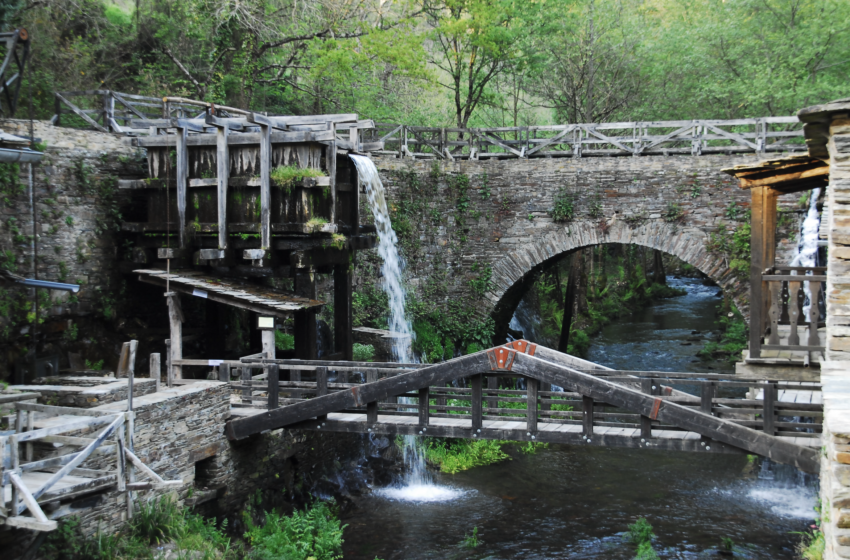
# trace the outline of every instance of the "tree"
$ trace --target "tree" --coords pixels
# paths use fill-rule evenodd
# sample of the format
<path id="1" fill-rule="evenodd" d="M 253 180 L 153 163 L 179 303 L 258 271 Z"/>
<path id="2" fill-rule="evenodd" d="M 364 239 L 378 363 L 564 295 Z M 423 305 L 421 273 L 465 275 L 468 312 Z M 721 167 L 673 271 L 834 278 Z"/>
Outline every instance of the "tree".
<path id="1" fill-rule="evenodd" d="M 556 121 L 560 123 L 593 123 L 604 122 L 625 113 L 638 100 L 641 93 L 640 58 L 638 53 L 639 35 L 630 33 L 624 26 L 624 19 L 637 16 L 627 12 L 621 0 L 589 0 L 571 6 L 557 20 L 544 42 L 547 57 L 533 83 L 533 88 L 543 100 L 543 106 L 554 109 Z"/>
<path id="2" fill-rule="evenodd" d="M 451 93 L 457 127 L 465 128 L 479 105 L 486 100 L 489 85 L 517 60 L 527 56 L 523 49 L 528 40 L 534 33 L 534 15 L 540 5 L 537 0 L 424 0 L 424 12 L 432 29 L 432 45 L 430 62 L 440 71 L 436 82 Z"/>

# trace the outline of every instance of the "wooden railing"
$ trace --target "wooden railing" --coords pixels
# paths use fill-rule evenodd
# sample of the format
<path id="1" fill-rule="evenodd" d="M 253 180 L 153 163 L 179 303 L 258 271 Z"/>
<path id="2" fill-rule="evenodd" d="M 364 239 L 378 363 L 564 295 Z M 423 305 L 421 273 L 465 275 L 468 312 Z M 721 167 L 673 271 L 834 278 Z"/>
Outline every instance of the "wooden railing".
<path id="1" fill-rule="evenodd" d="M 753 305 L 759 303 L 762 307 L 762 316 L 761 336 L 751 339 L 750 358 L 761 358 L 761 351 L 805 351 L 804 361 L 808 362 L 810 352 L 822 352 L 825 348 L 818 333 L 818 328 L 826 326 L 819 308 L 823 301 L 823 285 L 826 281 L 826 267 L 805 267 L 775 266 L 765 271 L 761 278 L 761 283 L 751 287 L 751 301 Z M 809 317 L 804 312 L 804 308 L 807 298 L 809 299 Z"/>
<path id="2" fill-rule="evenodd" d="M 715 153 L 752 153 L 805 151 L 802 126 L 796 116 L 725 120 L 703 120 L 611 123 L 489 128 L 450 128 L 418 127 L 394 124 L 378 124 L 367 140 L 384 142 L 385 148 L 374 153 L 412 158 L 465 159 L 494 158 L 567 157 L 641 155 L 695 155 Z"/>
<path id="3" fill-rule="evenodd" d="M 537 432 L 539 423 L 582 425 L 585 437 L 591 437 L 595 428 L 639 428 L 641 438 L 652 438 L 653 430 L 688 431 L 633 412 L 601 403 L 575 392 L 559 390 L 529 377 L 500 373 L 495 375 L 476 375 L 439 386 L 432 386 L 337 412 L 366 413 L 366 425 L 376 423 L 378 415 L 417 417 L 419 426 L 427 427 L 431 418 L 456 418 L 458 414 L 472 418 L 473 429 L 485 420 L 523 421 L 530 435 Z M 779 381 L 735 381 L 731 375 L 620 371 L 593 369 L 584 371 L 606 380 L 633 387 L 648 395 L 776 436 L 813 438 L 822 432 L 822 402 L 819 385 L 786 383 Z M 425 366 L 414 364 L 324 362 L 277 360 L 273 363 L 256 362 L 238 364 L 238 378 L 230 382 L 234 393 L 242 402 L 231 404 L 235 408 L 257 408 L 271 410 L 332 393 L 353 390 L 365 384 L 412 371 Z M 786 391 L 807 393 L 806 402 L 794 402 L 805 399 L 782 399 Z M 234 363 L 219 368 L 221 381 L 229 381 Z M 252 375 L 252 371 L 268 369 L 268 374 Z"/>
<path id="4" fill-rule="evenodd" d="M 56 530 L 57 522 L 46 515 L 39 504 L 58 501 L 68 497 L 117 487 L 118 491 L 130 493 L 137 490 L 171 488 L 181 486 L 183 481 L 165 481 L 149 468 L 134 454 L 133 441 L 134 414 L 130 409 L 126 412 L 117 412 L 43 405 L 30 402 L 14 402 L 16 410 L 14 431 L 0 436 L 0 506 L 0 517 L 7 526 L 43 531 Z M 74 417 L 57 426 L 34 429 L 36 413 L 45 416 L 59 416 Z M 35 443 L 60 445 L 77 449 L 61 455 L 38 455 Z M 106 457 L 106 465 L 114 460 L 115 469 L 105 469 L 102 460 L 95 465 L 87 465 L 96 456 Z M 133 515 L 132 494 L 127 494 L 128 517 Z M 138 473 L 150 479 L 145 482 L 137 482 L 134 477 Z M 10 486 L 10 501 L 5 499 L 7 486 Z M 23 515 L 28 510 L 30 515 Z"/>

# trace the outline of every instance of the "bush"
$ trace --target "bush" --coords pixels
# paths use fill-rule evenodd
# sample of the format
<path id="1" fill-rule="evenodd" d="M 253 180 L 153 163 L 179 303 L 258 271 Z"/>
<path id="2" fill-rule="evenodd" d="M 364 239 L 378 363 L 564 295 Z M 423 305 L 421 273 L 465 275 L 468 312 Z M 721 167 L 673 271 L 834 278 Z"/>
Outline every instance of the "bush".
<path id="1" fill-rule="evenodd" d="M 289 517 L 273 511 L 265 513 L 265 522 L 262 527 L 255 526 L 248 515 L 244 516 L 249 529 L 244 536 L 254 548 L 251 556 L 258 560 L 336 560 L 342 558 L 341 550 L 343 541 L 342 537 L 345 526 L 341 526 L 335 513 L 327 503 L 321 502 L 305 511 L 296 511 Z"/>
<path id="2" fill-rule="evenodd" d="M 635 560 L 659 560 L 659 557 L 653 548 L 651 542 L 645 542 L 639 545 L 636 553 Z"/>
<path id="3" fill-rule="evenodd" d="M 375 353 L 375 349 L 373 345 L 362 344 L 358 343 L 353 343 L 353 361 L 369 362 L 373 361 Z"/>
<path id="4" fill-rule="evenodd" d="M 173 499 L 167 496 L 140 503 L 139 510 L 133 518 L 130 524 L 131 531 L 137 536 L 150 544 L 161 544 L 178 538 L 184 535 L 185 531 L 183 515 L 181 510 Z"/>
<path id="5" fill-rule="evenodd" d="M 483 466 L 499 462 L 510 458 L 502 449 L 502 445 L 509 442 L 494 440 L 435 439 L 427 438 L 425 442 L 425 457 L 428 462 L 439 466 L 442 472 L 453 474 L 479 466 Z"/>
<path id="6" fill-rule="evenodd" d="M 294 334 L 289 334 L 279 330 L 275 330 L 275 346 L 277 350 L 285 351 L 294 349 Z"/>
<path id="7" fill-rule="evenodd" d="M 578 197 L 574 194 L 567 191 L 562 188 L 554 200 L 554 205 L 550 212 L 552 219 L 557 222 L 569 222 L 574 218 L 576 211 L 576 203 Z"/>
<path id="8" fill-rule="evenodd" d="M 639 545 L 646 542 L 650 542 L 655 536 L 652 531 L 654 530 L 645 518 L 639 518 L 635 523 L 628 526 L 627 537 L 633 544 Z"/>

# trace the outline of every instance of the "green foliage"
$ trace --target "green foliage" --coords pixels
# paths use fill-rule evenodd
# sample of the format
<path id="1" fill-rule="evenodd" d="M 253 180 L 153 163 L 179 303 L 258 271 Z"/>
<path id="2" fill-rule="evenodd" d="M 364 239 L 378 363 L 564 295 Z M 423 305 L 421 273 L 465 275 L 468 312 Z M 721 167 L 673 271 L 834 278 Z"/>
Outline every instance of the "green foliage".
<path id="1" fill-rule="evenodd" d="M 310 168 L 303 168 L 293 165 L 288 165 L 284 166 L 279 166 L 270 171 L 270 179 L 278 186 L 288 188 L 292 187 L 296 182 L 301 181 L 305 178 L 326 177 L 326 173 L 320 169 Z"/>
<path id="2" fill-rule="evenodd" d="M 635 523 L 628 526 L 626 537 L 633 544 L 637 545 L 635 560 L 658 560 L 659 557 L 652 547 L 652 539 L 655 538 L 652 527 L 645 518 L 641 517 Z"/>
<path id="3" fill-rule="evenodd" d="M 653 548 L 651 542 L 643 542 L 638 545 L 636 553 L 635 560 L 659 560 L 659 557 Z"/>
<path id="4" fill-rule="evenodd" d="M 476 525 L 469 535 L 465 536 L 463 542 L 463 546 L 466 548 L 477 548 L 482 542 L 478 537 L 478 529 Z"/>
<path id="5" fill-rule="evenodd" d="M 491 281 L 492 275 L 492 267 L 488 266 L 481 268 L 477 262 L 472 265 L 470 269 L 473 273 L 477 273 L 477 276 L 470 280 L 469 285 L 473 293 L 479 297 L 482 297 L 494 287 Z"/>
<path id="6" fill-rule="evenodd" d="M 7 206 L 11 205 L 11 199 L 25 192 L 26 186 L 20 182 L 20 168 L 18 163 L 0 163 L 0 195 Z"/>
<path id="7" fill-rule="evenodd" d="M 103 370 L 104 364 L 104 360 L 93 361 L 85 360 L 85 368 L 88 370 L 99 371 Z"/>
<path id="8" fill-rule="evenodd" d="M 327 503 L 320 502 L 305 511 L 296 511 L 289 517 L 273 511 L 266 512 L 263 526 L 256 526 L 248 515 L 244 516 L 247 527 L 245 537 L 253 548 L 251 557 L 260 560 L 336 560 L 342 558 L 343 531 L 346 526 L 341 526 L 335 512 Z"/>
<path id="9" fill-rule="evenodd" d="M 424 447 L 426 460 L 430 463 L 439 466 L 442 472 L 452 474 L 478 467 L 500 462 L 511 457 L 502 450 L 503 445 L 509 443 L 504 441 L 489 440 L 442 438 L 426 438 Z"/>
<path id="10" fill-rule="evenodd" d="M 148 544 L 160 544 L 177 539 L 185 534 L 183 512 L 174 500 L 167 496 L 164 496 L 147 501 L 142 501 L 139 505 L 139 509 L 130 522 L 130 527 L 133 533 Z"/>
<path id="11" fill-rule="evenodd" d="M 674 202 L 669 202 L 666 208 L 662 214 L 662 218 L 669 223 L 677 223 L 683 220 L 685 215 L 685 211 L 678 203 Z"/>
<path id="12" fill-rule="evenodd" d="M 285 351 L 294 349 L 294 335 L 286 333 L 280 330 L 274 330 L 275 340 L 275 346 L 277 350 Z"/>
<path id="13" fill-rule="evenodd" d="M 99 531 L 94 538 L 86 539 L 82 534 L 80 528 L 80 518 L 74 515 L 66 517 L 60 520 L 56 531 L 49 533 L 42 547 L 43 556 L 50 560 L 110 560 L 117 557 L 118 539 L 112 536 L 102 535 Z"/>
<path id="14" fill-rule="evenodd" d="M 375 353 L 375 349 L 373 345 L 357 343 L 353 343 L 353 360 L 356 361 L 369 362 L 373 361 Z"/>
<path id="15" fill-rule="evenodd" d="M 725 298 L 718 311 L 720 314 L 717 326 L 720 333 L 719 340 L 709 342 L 697 353 L 702 359 L 710 359 L 724 356 L 732 363 L 740 361 L 742 351 L 748 346 L 748 326 L 745 319 L 735 306 Z"/>
<path id="16" fill-rule="evenodd" d="M 555 198 L 553 207 L 550 211 L 551 218 L 557 222 L 568 222 L 572 221 L 575 215 L 578 198 L 575 194 L 570 192 L 563 188 L 561 188 Z"/>
<path id="17" fill-rule="evenodd" d="M 738 278 L 742 280 L 748 278 L 751 259 L 750 241 L 751 235 L 751 227 L 748 216 L 746 221 L 730 233 L 725 224 L 720 224 L 716 232 L 712 233 L 706 243 L 706 248 L 709 252 L 723 257 L 727 262 L 729 267 Z"/>

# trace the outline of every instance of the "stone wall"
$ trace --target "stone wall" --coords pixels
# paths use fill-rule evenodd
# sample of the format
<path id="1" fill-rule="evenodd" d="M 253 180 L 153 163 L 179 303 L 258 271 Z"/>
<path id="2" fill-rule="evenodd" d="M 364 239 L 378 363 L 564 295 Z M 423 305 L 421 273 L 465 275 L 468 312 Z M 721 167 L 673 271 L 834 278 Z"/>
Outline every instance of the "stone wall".
<path id="1" fill-rule="evenodd" d="M 40 290 L 39 355 L 60 353 L 66 366 L 67 349 L 72 348 L 87 357 L 95 355 L 83 346 L 96 346 L 102 339 L 92 323 L 115 320 L 122 280 L 116 266 L 119 249 L 114 236 L 119 198 L 117 178 L 142 177 L 141 152 L 130 144 L 130 138 L 113 134 L 57 127 L 39 120 L 34 125 L 34 136 L 44 147 L 45 156 L 39 164 L 3 164 L 2 198 L 0 205 L 0 265 L 26 277 L 81 284 L 81 291 L 73 296 L 68 292 Z M 8 379 L 13 365 L 31 343 L 33 292 L 14 286 L 0 286 L 0 380 Z M 0 120 L 2 131 L 29 138 L 29 120 Z M 30 177 L 35 208 L 30 203 Z"/>
<path id="2" fill-rule="evenodd" d="M 810 155 L 829 161 L 829 185 L 827 190 L 828 220 L 828 252 L 826 292 L 826 362 L 820 364 L 824 398 L 823 455 L 821 464 L 820 485 L 822 508 L 822 526 L 826 543 L 825 560 L 850 559 L 850 381 L 850 277 L 850 99 L 804 109 L 798 114 L 805 124 L 804 129 Z"/>
<path id="3" fill-rule="evenodd" d="M 472 316 L 483 317 L 491 315 L 506 325 L 524 290 L 523 281 L 556 258 L 584 246 L 607 243 L 635 243 L 673 254 L 705 273 L 732 295 L 742 311 L 747 312 L 748 278 L 730 273 L 727 256 L 707 252 L 704 244 L 722 223 L 732 230 L 745 222 L 751 194 L 739 188 L 735 179 L 720 170 L 762 159 L 757 154 L 691 156 L 465 161 L 443 162 L 382 157 L 374 159 L 387 189 L 393 224 L 400 238 L 411 286 L 421 297 L 464 302 Z M 574 218 L 567 222 L 555 222 L 550 214 L 557 198 L 564 193 L 574 196 Z M 796 195 L 787 195 L 779 201 L 783 210 L 799 210 Z M 782 263 L 795 244 L 779 241 L 778 261 Z M 797 230 L 798 214 L 788 230 Z"/>

